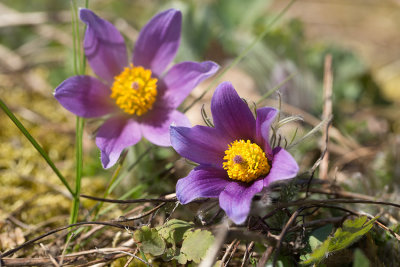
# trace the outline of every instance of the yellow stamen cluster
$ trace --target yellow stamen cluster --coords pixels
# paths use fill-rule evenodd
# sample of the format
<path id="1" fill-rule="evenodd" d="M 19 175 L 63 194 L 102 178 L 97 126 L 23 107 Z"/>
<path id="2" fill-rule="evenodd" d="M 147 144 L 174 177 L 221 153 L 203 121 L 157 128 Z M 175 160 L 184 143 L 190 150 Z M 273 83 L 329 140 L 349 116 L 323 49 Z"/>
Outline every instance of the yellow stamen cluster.
<path id="1" fill-rule="evenodd" d="M 145 114 L 152 108 L 157 96 L 157 79 L 151 77 L 152 73 L 151 70 L 145 69 L 142 67 L 134 67 L 132 63 L 130 67 L 126 67 L 118 76 L 114 77 L 114 82 L 111 88 L 111 98 L 115 99 L 117 105 L 125 112 L 129 114 L 140 116 Z"/>
<path id="2" fill-rule="evenodd" d="M 225 152 L 223 167 L 227 172 L 229 177 L 234 180 L 238 180 L 244 182 L 250 182 L 255 180 L 261 176 L 269 174 L 270 166 L 268 160 L 264 152 L 257 144 L 253 143 L 249 140 L 246 141 L 242 140 L 236 140 L 230 144 L 228 149 Z"/>

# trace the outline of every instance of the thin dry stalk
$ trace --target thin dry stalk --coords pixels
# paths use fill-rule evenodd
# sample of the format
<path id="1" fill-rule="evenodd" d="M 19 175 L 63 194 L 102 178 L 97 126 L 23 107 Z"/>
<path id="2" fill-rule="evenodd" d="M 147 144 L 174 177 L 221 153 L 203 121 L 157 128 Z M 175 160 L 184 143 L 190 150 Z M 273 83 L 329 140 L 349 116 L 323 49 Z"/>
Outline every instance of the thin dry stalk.
<path id="1" fill-rule="evenodd" d="M 246 248 L 242 261 L 242 263 L 241 267 L 244 267 L 246 263 L 247 265 L 247 260 L 250 258 L 251 252 L 253 248 L 255 243 L 254 242 L 253 240 Z"/>
<path id="2" fill-rule="evenodd" d="M 395 238 L 399 241 L 400 241 L 400 235 L 395 232 L 391 229 L 386 226 L 377 220 L 375 222 L 376 226 L 377 225 L 381 228 L 388 232 Z"/>
<path id="3" fill-rule="evenodd" d="M 109 248 L 95 249 L 69 254 L 64 256 L 64 264 L 72 264 L 82 266 L 93 266 L 90 264 L 105 262 L 118 258 L 126 256 L 126 253 L 122 253 L 122 251 L 127 252 L 127 253 L 131 252 L 135 253 L 136 250 L 134 250 L 131 248 L 121 247 L 116 248 Z M 52 261 L 48 258 L 2 258 L 2 263 L 6 266 L 39 266 L 52 264 Z M 113 253 L 117 252 L 120 254 L 114 255 L 110 255 L 103 259 L 99 259 L 89 262 L 83 257 L 88 257 L 92 254 L 98 254 Z M 55 261 L 61 261 L 62 255 L 54 258 Z"/>
<path id="4" fill-rule="evenodd" d="M 241 241 L 239 240 L 234 244 L 233 248 L 232 252 L 231 252 L 229 257 L 227 261 L 224 265 L 225 267 L 230 265 L 229 264 L 229 263 L 236 251 Z"/>
<path id="5" fill-rule="evenodd" d="M 62 252 L 60 262 L 60 266 L 64 265 L 63 264 L 65 255 L 68 247 L 71 240 L 74 236 L 74 233 L 72 233 L 72 234 L 68 236 L 66 243 L 65 242 L 64 248 Z"/>
<path id="6" fill-rule="evenodd" d="M 316 193 L 320 194 L 333 195 L 340 198 L 345 198 L 358 199 L 374 201 L 377 198 L 375 197 L 374 197 L 362 194 L 349 192 L 338 190 L 327 190 L 315 188 L 312 188 L 308 190 L 311 193 Z"/>
<path id="7" fill-rule="evenodd" d="M 49 258 L 52 264 L 56 267 L 60 267 L 60 266 L 54 258 L 49 252 L 47 248 L 41 243 L 40 244 L 41 247 L 45 253 Z"/>
<path id="8" fill-rule="evenodd" d="M 224 266 L 224 263 L 229 254 L 232 249 L 234 245 L 237 241 L 237 239 L 234 239 L 229 245 L 226 250 L 226 252 L 225 252 L 223 257 L 222 257 L 220 266 Z"/>
<path id="9" fill-rule="evenodd" d="M 284 238 L 289 229 L 295 221 L 296 219 L 304 208 L 303 206 L 295 211 L 289 219 L 279 235 L 278 242 L 276 246 L 276 251 L 273 260 L 273 266 L 276 266 L 277 258 Z"/>
<path id="10" fill-rule="evenodd" d="M 258 264 L 257 263 L 257 267 L 264 267 L 267 261 L 268 261 L 272 254 L 275 249 L 275 247 L 273 246 L 269 246 L 265 252 L 263 254 Z"/>
<path id="11" fill-rule="evenodd" d="M 325 58 L 324 70 L 323 91 L 323 99 L 324 104 L 322 118 L 324 120 L 332 116 L 332 89 L 333 85 L 332 62 L 332 57 L 329 53 Z M 328 180 L 329 154 L 329 150 L 328 148 L 329 138 L 326 138 L 326 141 L 321 139 L 321 151 L 326 150 L 325 156 L 322 161 L 319 167 L 321 179 Z M 323 129 L 322 136 L 329 136 L 329 126 Z"/>

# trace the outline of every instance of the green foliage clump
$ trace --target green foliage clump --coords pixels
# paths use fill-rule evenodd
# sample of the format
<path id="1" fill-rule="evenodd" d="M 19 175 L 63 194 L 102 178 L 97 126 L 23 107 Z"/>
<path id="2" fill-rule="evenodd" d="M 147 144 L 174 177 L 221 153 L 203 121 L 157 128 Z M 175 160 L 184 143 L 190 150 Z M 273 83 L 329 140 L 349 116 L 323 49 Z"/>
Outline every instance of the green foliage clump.
<path id="1" fill-rule="evenodd" d="M 134 240 L 138 243 L 141 250 L 145 253 L 151 254 L 153 256 L 161 256 L 166 261 L 176 260 L 181 264 L 186 264 L 189 260 L 198 263 L 205 257 L 207 251 L 214 242 L 214 237 L 210 231 L 198 229 L 194 229 L 194 223 L 176 219 L 172 219 L 161 226 L 154 228 L 144 226 L 134 232 Z"/>
<path id="2" fill-rule="evenodd" d="M 353 220 L 349 219 L 344 222 L 342 228 L 337 229 L 333 237 L 330 237 L 327 239 L 317 247 L 315 249 L 312 253 L 305 256 L 305 260 L 301 264 L 307 264 L 318 263 L 329 256 L 331 254 L 339 251 L 344 249 L 348 247 L 352 244 L 357 241 L 364 235 L 370 231 L 374 223 L 378 218 L 376 217 L 368 221 L 367 216 L 361 216 Z M 314 244 L 319 241 L 312 236 L 310 238 L 310 245 Z"/>

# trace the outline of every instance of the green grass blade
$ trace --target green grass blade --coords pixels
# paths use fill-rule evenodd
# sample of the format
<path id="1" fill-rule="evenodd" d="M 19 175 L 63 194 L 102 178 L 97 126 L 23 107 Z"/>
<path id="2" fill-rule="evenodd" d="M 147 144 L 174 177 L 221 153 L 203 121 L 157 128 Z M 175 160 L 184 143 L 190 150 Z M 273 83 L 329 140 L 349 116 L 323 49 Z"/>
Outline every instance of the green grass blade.
<path id="1" fill-rule="evenodd" d="M 69 185 L 67 181 L 52 161 L 47 154 L 34 138 L 23 125 L 15 116 L 12 112 L 2 100 L 0 98 L 0 107 L 19 129 L 31 143 L 39 153 L 45 160 L 62 182 L 65 186 L 72 196 L 74 196 L 74 193 Z"/>

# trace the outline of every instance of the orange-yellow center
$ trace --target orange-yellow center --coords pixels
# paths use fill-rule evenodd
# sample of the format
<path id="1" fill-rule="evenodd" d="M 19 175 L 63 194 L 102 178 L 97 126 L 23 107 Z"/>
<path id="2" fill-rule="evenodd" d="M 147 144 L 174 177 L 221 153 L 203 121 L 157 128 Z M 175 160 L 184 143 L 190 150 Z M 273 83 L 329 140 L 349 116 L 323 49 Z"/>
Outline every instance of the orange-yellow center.
<path id="1" fill-rule="evenodd" d="M 270 166 L 267 158 L 264 151 L 256 144 L 251 142 L 250 140 L 245 141 L 243 140 L 236 140 L 230 144 L 228 149 L 225 152 L 223 167 L 227 172 L 229 177 L 234 180 L 238 180 L 244 182 L 249 182 L 253 181 L 262 176 L 268 174 L 270 170 Z"/>
<path id="2" fill-rule="evenodd" d="M 125 68 L 119 75 L 114 77 L 114 81 L 111 90 L 111 98 L 115 99 L 116 104 L 126 113 L 139 116 L 146 114 L 152 108 L 157 96 L 157 78 L 152 78 L 152 74 L 151 70 L 145 69 L 142 67 L 135 67 L 132 63 L 130 66 Z"/>

